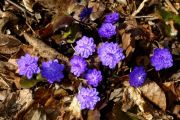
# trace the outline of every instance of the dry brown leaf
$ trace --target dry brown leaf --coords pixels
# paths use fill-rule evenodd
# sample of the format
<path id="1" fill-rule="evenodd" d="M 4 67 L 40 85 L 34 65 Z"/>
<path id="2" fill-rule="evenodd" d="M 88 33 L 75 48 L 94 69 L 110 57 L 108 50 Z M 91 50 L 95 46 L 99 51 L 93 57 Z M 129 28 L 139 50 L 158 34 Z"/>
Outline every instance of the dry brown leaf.
<path id="1" fill-rule="evenodd" d="M 17 118 L 15 119 L 18 120 L 47 120 L 47 117 L 45 113 L 40 109 L 31 108 L 28 112 L 24 114 L 24 115 Z"/>
<path id="2" fill-rule="evenodd" d="M 27 41 L 31 45 L 36 49 L 41 57 L 49 59 L 53 59 L 57 58 L 61 60 L 61 61 L 67 63 L 65 64 L 69 65 L 69 58 L 58 52 L 54 49 L 50 47 L 40 40 L 34 37 L 33 37 L 26 33 L 24 33 L 24 36 Z"/>
<path id="3" fill-rule="evenodd" d="M 173 110 L 173 113 L 178 117 L 176 118 L 180 119 L 180 105 L 176 105 Z"/>
<path id="4" fill-rule="evenodd" d="M 56 14 L 52 20 L 51 23 L 48 24 L 45 28 L 38 30 L 37 34 L 41 37 L 44 38 L 50 36 L 59 29 L 65 27 L 66 27 L 72 23 L 74 19 L 73 18 L 72 16 L 68 15 Z"/>
<path id="5" fill-rule="evenodd" d="M 7 18 L 2 18 L 4 19 L 0 19 L 0 33 L 4 33 L 4 26 L 8 23 L 9 19 Z"/>
<path id="6" fill-rule="evenodd" d="M 90 1 L 88 5 L 88 7 L 92 7 L 93 9 L 92 14 L 91 12 L 90 18 L 92 21 L 96 20 L 96 19 L 101 17 L 103 14 L 105 10 L 105 5 L 101 2 L 94 1 Z"/>
<path id="7" fill-rule="evenodd" d="M 134 50 L 135 43 L 134 40 L 131 39 L 131 34 L 129 33 L 124 33 L 122 36 L 122 47 L 125 51 L 126 49 L 126 57 L 127 57 L 132 54 L 132 53 Z"/>
<path id="8" fill-rule="evenodd" d="M 12 63 L 0 61 L 0 88 L 7 88 L 7 87 L 11 89 L 13 89 L 13 81 L 14 83 L 18 82 L 16 80 L 20 77 L 17 77 L 14 73 L 16 69 L 17 71 L 17 66 L 13 65 Z"/>
<path id="9" fill-rule="evenodd" d="M 100 112 L 100 111 L 96 109 L 94 110 L 90 110 L 88 111 L 88 115 L 87 120 L 100 120 L 100 115 L 101 117 Z"/>
<path id="10" fill-rule="evenodd" d="M 113 93 L 112 91 L 109 98 L 109 101 L 113 100 L 115 102 L 119 101 L 122 97 L 123 95 L 123 88 L 116 88 L 118 89 L 114 89 Z"/>
<path id="11" fill-rule="evenodd" d="M 119 34 L 121 38 L 122 36 L 121 40 L 122 38 L 122 47 L 126 52 L 126 57 L 129 57 L 134 50 L 135 44 L 135 38 L 134 40 L 131 36 L 131 32 L 127 32 L 130 30 L 138 26 L 137 25 L 137 24 L 135 20 L 133 19 L 129 19 L 131 20 L 126 20 L 122 25 L 121 27 L 120 25 Z"/>
<path id="12" fill-rule="evenodd" d="M 11 54 L 17 52 L 19 50 L 21 43 L 18 39 L 10 35 L 0 34 L 0 53 L 3 54 Z"/>
<path id="13" fill-rule="evenodd" d="M 140 91 L 137 90 L 139 89 L 136 89 L 133 87 L 130 86 L 126 88 L 124 92 L 123 99 L 122 111 L 126 112 L 126 111 L 134 106 L 135 103 L 137 106 L 138 106 L 142 113 L 143 111 L 144 113 L 144 108 L 146 103 L 141 95 Z"/>
<path id="14" fill-rule="evenodd" d="M 172 97 L 171 92 L 173 94 L 174 100 L 177 99 L 175 100 L 180 101 L 180 84 L 178 82 L 170 81 L 172 82 L 167 82 L 163 83 L 163 87 L 165 91 L 166 93 L 167 91 L 167 95 L 171 97 L 168 99 L 173 100 Z M 174 75 L 172 75 L 175 77 L 178 77 Z M 177 78 L 176 80 L 178 80 Z"/>
<path id="15" fill-rule="evenodd" d="M 147 98 L 152 102 L 162 109 L 163 110 L 165 111 L 166 109 L 166 97 L 164 91 L 153 81 L 147 81 L 147 83 L 146 83 L 141 87 L 139 88 L 143 95 Z"/>
<path id="16" fill-rule="evenodd" d="M 72 113 L 72 117 L 73 116 L 78 119 L 79 118 L 81 117 L 81 112 L 80 105 L 76 97 L 77 96 L 75 96 L 72 101 L 69 107 L 69 109 Z"/>
<path id="17" fill-rule="evenodd" d="M 32 91 L 28 89 L 22 89 L 24 90 L 20 90 L 16 92 L 9 93 L 6 98 L 1 104 L 0 102 L 0 114 L 1 112 L 0 116 L 1 116 L 6 119 L 11 119 L 15 116 L 20 112 L 23 110 L 27 109 L 32 102 L 33 102 L 32 95 Z"/>
<path id="18" fill-rule="evenodd" d="M 31 12 L 33 12 L 33 7 L 35 3 L 35 1 L 33 0 L 23 0 L 23 5 L 24 3 L 25 8 Z"/>
<path id="19" fill-rule="evenodd" d="M 75 0 L 34 0 L 39 3 L 46 8 L 49 8 L 47 9 L 52 10 L 58 13 L 59 12 L 63 13 L 67 13 L 69 10 L 69 8 L 74 6 L 76 2 Z"/>

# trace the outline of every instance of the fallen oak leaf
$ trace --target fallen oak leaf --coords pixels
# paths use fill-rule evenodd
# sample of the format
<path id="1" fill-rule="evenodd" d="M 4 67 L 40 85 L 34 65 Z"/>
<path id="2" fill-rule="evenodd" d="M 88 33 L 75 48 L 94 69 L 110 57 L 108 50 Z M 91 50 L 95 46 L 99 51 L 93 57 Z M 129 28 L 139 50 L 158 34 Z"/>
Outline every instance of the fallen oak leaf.
<path id="1" fill-rule="evenodd" d="M 146 103 L 141 95 L 141 92 L 137 90 L 139 89 L 136 89 L 133 87 L 130 86 L 126 88 L 124 93 L 127 99 L 128 99 L 136 104 L 139 108 L 141 112 L 144 112 L 144 108 Z M 123 101 L 123 106 L 125 104 Z M 126 99 L 124 98 L 123 98 L 124 100 Z M 130 108 L 132 107 L 131 105 Z"/>
<path id="2" fill-rule="evenodd" d="M 18 39 L 12 36 L 13 35 L 0 34 L 0 53 L 3 54 L 10 54 L 15 53 L 19 50 L 21 43 Z"/>
<path id="3" fill-rule="evenodd" d="M 36 49 L 41 57 L 49 59 L 53 59 L 57 58 L 60 59 L 60 60 L 68 65 L 69 65 L 69 58 L 58 52 L 54 49 L 50 47 L 40 40 L 34 37 L 33 37 L 26 33 L 24 33 L 24 36 L 27 41 L 31 45 Z"/>
<path id="4" fill-rule="evenodd" d="M 68 15 L 61 15 L 57 14 L 59 15 L 55 15 L 51 22 L 44 28 L 39 30 L 38 33 L 39 36 L 43 38 L 44 37 L 50 36 L 54 34 L 53 33 L 57 31 L 59 29 L 67 26 L 71 24 L 74 20 L 72 16 Z"/>
<path id="5" fill-rule="evenodd" d="M 166 109 L 166 97 L 164 91 L 153 81 L 148 81 L 141 87 L 139 87 L 139 88 L 143 95 L 156 105 L 160 108 L 165 111 Z"/>

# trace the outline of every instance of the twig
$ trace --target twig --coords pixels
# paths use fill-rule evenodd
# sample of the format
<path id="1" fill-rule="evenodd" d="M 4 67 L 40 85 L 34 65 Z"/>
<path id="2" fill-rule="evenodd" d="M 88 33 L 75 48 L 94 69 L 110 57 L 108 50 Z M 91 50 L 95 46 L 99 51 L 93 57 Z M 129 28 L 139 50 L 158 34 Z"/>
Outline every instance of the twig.
<path id="1" fill-rule="evenodd" d="M 147 16 L 135 16 L 134 18 L 140 19 L 143 18 L 154 18 L 154 16 L 149 16 L 151 15 Z M 130 17 L 126 17 L 124 18 L 128 18 Z"/>
<path id="2" fill-rule="evenodd" d="M 180 14 L 178 12 L 174 7 L 169 0 L 165 0 L 165 1 L 172 11 L 173 12 L 177 15 Z"/>
<path id="3" fill-rule="evenodd" d="M 135 18 L 154 18 L 154 16 L 135 16 Z"/>
<path id="4" fill-rule="evenodd" d="M 137 10 L 133 12 L 131 16 L 134 17 L 141 11 L 144 6 L 144 4 L 148 1 L 150 0 L 143 0 L 143 1 L 140 5 Z"/>
<path id="5" fill-rule="evenodd" d="M 22 6 L 21 6 L 10 0 L 4 0 L 6 1 L 19 9 L 23 12 L 28 14 L 32 16 L 34 16 L 34 14 L 33 14 L 28 10 L 26 9 Z"/>

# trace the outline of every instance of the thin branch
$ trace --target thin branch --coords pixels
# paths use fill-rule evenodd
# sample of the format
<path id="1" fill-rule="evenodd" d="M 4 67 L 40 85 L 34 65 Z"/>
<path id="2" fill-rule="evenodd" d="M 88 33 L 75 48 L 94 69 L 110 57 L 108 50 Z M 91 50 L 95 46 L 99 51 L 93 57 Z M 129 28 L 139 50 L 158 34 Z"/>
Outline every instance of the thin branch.
<path id="1" fill-rule="evenodd" d="M 134 17 L 143 9 L 145 3 L 149 1 L 150 0 L 143 0 L 143 1 L 140 5 L 137 10 L 133 12 L 131 16 Z"/>

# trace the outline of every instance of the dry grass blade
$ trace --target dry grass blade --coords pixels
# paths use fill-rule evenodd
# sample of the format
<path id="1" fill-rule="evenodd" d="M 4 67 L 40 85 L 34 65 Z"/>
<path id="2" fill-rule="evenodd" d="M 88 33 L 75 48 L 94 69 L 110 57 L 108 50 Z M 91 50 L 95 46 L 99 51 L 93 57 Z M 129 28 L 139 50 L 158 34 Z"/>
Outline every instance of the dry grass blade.
<path id="1" fill-rule="evenodd" d="M 62 54 L 58 52 L 54 49 L 50 47 L 40 40 L 29 35 L 30 34 L 24 33 L 24 36 L 27 41 L 31 45 L 36 49 L 41 57 L 49 59 L 53 59 L 57 58 L 61 60 L 61 61 L 67 63 L 65 64 L 69 65 L 69 61 L 68 57 L 67 57 Z"/>
<path id="2" fill-rule="evenodd" d="M 135 17 L 143 8 L 146 2 L 150 1 L 148 0 L 143 0 L 143 1 L 140 5 L 137 10 L 133 12 L 131 16 Z"/>

